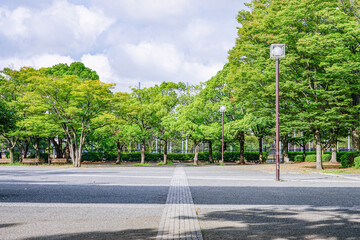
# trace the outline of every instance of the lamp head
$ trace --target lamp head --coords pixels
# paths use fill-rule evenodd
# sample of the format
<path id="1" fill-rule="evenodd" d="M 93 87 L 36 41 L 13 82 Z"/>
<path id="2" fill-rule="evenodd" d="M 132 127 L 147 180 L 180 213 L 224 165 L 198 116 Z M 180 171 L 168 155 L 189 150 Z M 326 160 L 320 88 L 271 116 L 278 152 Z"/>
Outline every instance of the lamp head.
<path id="1" fill-rule="evenodd" d="M 220 112 L 226 112 L 226 105 L 220 105 Z"/>
<path id="2" fill-rule="evenodd" d="M 285 57 L 285 44 L 271 44 L 270 49 L 270 58 L 276 58 L 274 59 L 283 58 Z"/>

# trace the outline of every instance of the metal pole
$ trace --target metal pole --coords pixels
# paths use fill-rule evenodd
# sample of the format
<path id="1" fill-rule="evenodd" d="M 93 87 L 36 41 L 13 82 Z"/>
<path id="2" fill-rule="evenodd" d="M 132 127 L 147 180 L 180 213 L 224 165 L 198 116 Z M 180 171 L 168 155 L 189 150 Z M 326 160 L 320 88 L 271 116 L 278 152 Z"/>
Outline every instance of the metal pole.
<path id="1" fill-rule="evenodd" d="M 158 153 L 158 139 L 156 139 L 156 143 L 155 152 Z"/>
<path id="2" fill-rule="evenodd" d="M 184 152 L 184 139 L 182 137 L 182 155 Z"/>
<path id="3" fill-rule="evenodd" d="M 276 58 L 276 181 L 280 181 L 280 172 L 279 153 L 279 140 L 280 136 L 279 129 L 279 60 L 280 59 Z"/>
<path id="4" fill-rule="evenodd" d="M 222 163 L 224 163 L 224 112 L 222 112 Z"/>

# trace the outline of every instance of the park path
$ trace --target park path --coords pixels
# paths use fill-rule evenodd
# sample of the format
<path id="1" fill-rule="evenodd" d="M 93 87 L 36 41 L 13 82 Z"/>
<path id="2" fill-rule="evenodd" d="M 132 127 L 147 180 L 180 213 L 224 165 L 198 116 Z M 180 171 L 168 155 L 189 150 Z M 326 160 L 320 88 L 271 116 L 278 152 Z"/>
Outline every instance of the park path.
<path id="1" fill-rule="evenodd" d="M 203 238 L 201 232 L 199 223 L 190 190 L 185 172 L 183 166 L 177 166 L 174 171 L 170 185 L 165 208 L 163 212 L 157 237 L 157 240 L 167 239 L 202 240 Z"/>

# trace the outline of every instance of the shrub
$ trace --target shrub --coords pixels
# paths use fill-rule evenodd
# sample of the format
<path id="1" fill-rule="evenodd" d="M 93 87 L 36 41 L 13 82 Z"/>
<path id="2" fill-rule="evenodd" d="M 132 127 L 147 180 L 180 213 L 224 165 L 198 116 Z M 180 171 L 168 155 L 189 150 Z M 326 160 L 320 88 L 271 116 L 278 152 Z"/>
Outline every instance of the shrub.
<path id="1" fill-rule="evenodd" d="M 354 159 L 354 167 L 356 168 L 360 168 L 360 156 L 356 157 Z"/>
<path id="2" fill-rule="evenodd" d="M 303 162 L 304 160 L 302 153 L 301 156 L 299 153 L 297 156 L 296 154 L 293 161 L 298 162 Z"/>
<path id="3" fill-rule="evenodd" d="M 14 161 L 19 161 L 20 153 L 18 152 L 14 152 Z M 10 158 L 10 152 L 6 152 L 5 156 L 6 154 L 6 158 Z"/>
<path id="4" fill-rule="evenodd" d="M 82 161 L 88 161 L 92 162 L 97 161 L 115 161 L 117 157 L 117 152 L 84 152 L 82 156 Z M 192 161 L 194 158 L 194 153 L 183 153 L 185 154 L 177 153 L 168 153 L 168 161 L 182 161 L 180 162 Z M 129 153 L 124 151 L 121 155 L 121 161 L 130 162 L 139 162 L 141 159 L 141 152 L 133 152 Z M 234 162 L 238 160 L 240 155 L 240 151 L 236 151 L 232 152 L 224 152 L 224 161 L 229 162 Z M 157 153 L 145 153 L 145 160 L 151 162 L 156 162 L 163 161 L 163 154 Z M 256 151 L 245 151 L 244 156 L 247 161 L 257 161 L 260 154 Z M 209 160 L 209 152 L 199 152 L 198 157 L 199 161 L 205 162 Z M 217 161 L 221 160 L 221 152 L 215 151 L 213 153 L 213 160 Z M 265 161 L 268 156 L 268 152 L 263 151 L 263 157 Z"/>
<path id="5" fill-rule="evenodd" d="M 316 154 L 308 154 L 310 155 L 306 155 L 305 160 L 305 162 L 316 162 Z"/>
<path id="6" fill-rule="evenodd" d="M 341 156 L 340 160 L 341 164 L 341 167 L 344 168 L 352 167 L 354 163 L 354 158 L 358 156 L 359 154 L 359 153 L 354 151 L 351 151 L 347 152 Z"/>
<path id="7" fill-rule="evenodd" d="M 322 161 L 325 162 L 329 162 L 331 159 L 331 154 L 323 154 L 322 157 Z"/>
<path id="8" fill-rule="evenodd" d="M 301 151 L 290 151 L 289 150 L 288 155 L 290 161 L 295 161 L 295 157 L 298 155 L 302 155 L 304 153 Z M 316 152 L 314 151 L 306 151 L 305 154 L 308 155 L 316 154 Z"/>

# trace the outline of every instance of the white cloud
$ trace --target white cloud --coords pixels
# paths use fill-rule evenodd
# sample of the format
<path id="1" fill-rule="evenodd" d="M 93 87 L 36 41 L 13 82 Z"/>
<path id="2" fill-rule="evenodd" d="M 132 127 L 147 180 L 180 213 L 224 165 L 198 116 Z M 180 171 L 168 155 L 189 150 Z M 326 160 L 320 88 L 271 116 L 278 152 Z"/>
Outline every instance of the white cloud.
<path id="1" fill-rule="evenodd" d="M 4 58 L 0 58 L 0 67 L 1 69 L 7 67 L 14 69 L 19 69 L 24 66 L 36 68 L 36 69 L 44 67 L 50 67 L 56 64 L 61 63 L 65 63 L 70 64 L 75 61 L 69 56 L 64 56 L 53 54 L 43 54 L 41 55 L 36 55 L 30 58 L 22 58 L 16 57 Z"/>
<path id="2" fill-rule="evenodd" d="M 88 41 L 92 42 L 114 22 L 114 20 L 106 16 L 100 11 L 95 9 L 91 9 L 87 8 L 82 5 L 75 5 L 64 0 L 55 2 L 50 8 L 46 9 L 40 13 L 39 20 L 45 21 L 49 23 L 56 24 L 56 26 L 64 27 L 72 30 L 74 34 L 76 40 L 80 40 L 81 42 Z"/>
<path id="3" fill-rule="evenodd" d="M 45 1 L 7 0 L 0 3 L 0 43 L 2 47 L 0 54 L 0 67 L 13 67 L 32 66 L 36 68 L 45 67 L 65 62 L 69 64 L 74 61 L 82 61 L 88 67 L 97 71 L 102 81 L 116 83 L 116 91 L 129 91 L 129 86 L 137 86 L 140 81 L 142 87 L 149 87 L 155 84 L 159 84 L 163 81 L 186 82 L 193 84 L 206 81 L 214 75 L 227 61 L 227 52 L 234 44 L 236 36 L 236 15 L 246 0 L 228 0 L 224 1 L 212 0 L 100 0 L 51 0 Z"/>
<path id="4" fill-rule="evenodd" d="M 137 45 L 129 45 L 124 46 L 124 51 L 132 61 L 131 69 L 138 69 L 135 75 L 130 75 L 134 78 L 139 75 L 143 82 L 144 80 L 144 86 L 150 85 L 147 82 L 155 82 L 160 83 L 163 81 L 179 81 L 188 82 L 195 84 L 206 81 L 216 74 L 223 67 L 223 63 L 219 62 L 211 63 L 203 63 L 189 59 L 184 55 L 172 44 L 162 44 L 143 42 Z M 167 78 L 171 74 L 171 79 Z"/>
<path id="5" fill-rule="evenodd" d="M 85 66 L 91 68 L 91 69 L 96 71 L 99 76 L 101 81 L 103 82 L 110 83 L 114 83 L 118 82 L 118 79 L 114 74 L 107 56 L 100 54 L 94 55 L 86 54 L 81 57 L 81 62 L 83 62 Z"/>
<path id="6" fill-rule="evenodd" d="M 10 39 L 15 39 L 16 37 L 24 35 L 27 29 L 27 28 L 24 21 L 32 16 L 30 10 L 22 7 L 18 7 L 20 8 L 16 8 L 13 12 L 5 8 L 0 8 L 0 32 Z"/>
<path id="7" fill-rule="evenodd" d="M 198 84 L 198 83 L 208 81 L 211 77 L 215 76 L 218 71 L 222 69 L 224 64 L 219 62 L 220 63 L 215 63 L 208 65 L 196 62 L 190 63 L 192 62 L 186 62 L 184 65 L 184 72 L 192 79 L 194 84 Z"/>
<path id="8" fill-rule="evenodd" d="M 194 42 L 197 41 L 206 39 L 210 34 L 215 33 L 215 27 L 208 22 L 203 19 L 195 19 L 189 23 L 184 32 L 184 34 L 185 38 Z"/>
<path id="9" fill-rule="evenodd" d="M 42 9 L 38 9 L 18 7 L 13 10 L 9 10 L 6 8 L 0 8 L 0 33 L 13 41 L 17 42 L 19 48 L 25 49 L 30 52 L 34 51 L 55 52 L 63 54 L 67 54 L 76 52 L 87 51 L 94 45 L 98 37 L 114 23 L 114 19 L 107 17 L 102 11 L 95 9 L 91 9 L 81 5 L 72 4 L 65 0 L 60 1 L 54 1 L 50 7 Z"/>
<path id="10" fill-rule="evenodd" d="M 183 59 L 183 55 L 179 53 L 173 45 L 169 44 L 160 44 L 145 42 L 143 42 L 137 45 L 130 44 L 124 45 L 124 50 L 127 55 L 138 65 L 142 67 L 146 66 L 146 68 L 150 68 L 157 71 L 162 71 L 170 73 L 174 73 L 178 70 L 182 63 Z"/>
<path id="11" fill-rule="evenodd" d="M 184 12 L 189 6 L 190 0 L 109 0 L 105 1 L 101 0 L 96 0 L 92 2 L 95 2 L 100 7 L 111 13 L 115 16 L 119 16 L 119 18 L 123 18 L 137 20 L 157 20 L 165 18 L 170 18 L 170 16 L 178 15 Z"/>

